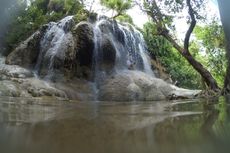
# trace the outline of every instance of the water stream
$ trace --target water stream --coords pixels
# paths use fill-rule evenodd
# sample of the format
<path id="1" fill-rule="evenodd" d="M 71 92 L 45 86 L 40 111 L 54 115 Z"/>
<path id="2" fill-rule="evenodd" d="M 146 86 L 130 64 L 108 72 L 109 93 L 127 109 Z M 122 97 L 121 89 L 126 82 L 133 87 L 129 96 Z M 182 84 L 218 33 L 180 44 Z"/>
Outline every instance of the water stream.
<path id="1" fill-rule="evenodd" d="M 48 66 L 48 71 L 45 77 L 47 79 L 51 79 L 55 74 L 55 61 L 57 64 L 57 60 L 59 60 L 63 64 L 65 57 L 65 53 L 68 48 L 64 44 L 68 42 L 68 37 L 72 37 L 72 34 L 70 34 L 70 31 L 72 27 L 74 22 L 73 20 L 73 16 L 67 16 L 61 20 L 57 23 L 52 22 L 48 24 L 48 27 L 45 34 L 40 43 L 41 48 L 40 51 L 35 68 L 36 74 L 40 73 L 43 63 L 47 68 Z"/>
<path id="2" fill-rule="evenodd" d="M 99 16 L 97 20 L 94 24 L 94 35 L 95 45 L 94 54 L 95 54 L 94 58 L 96 66 L 95 65 L 96 69 L 100 69 L 100 67 L 98 67 L 99 61 L 100 63 L 103 59 L 103 53 L 102 44 L 105 38 L 106 37 L 112 44 L 112 48 L 114 48 L 116 52 L 115 71 L 119 72 L 118 71 L 130 69 L 142 71 L 150 75 L 154 76 L 154 75 L 151 69 L 150 62 L 149 62 L 147 53 L 146 46 L 144 39 L 142 35 L 136 28 L 129 24 L 125 25 L 118 23 L 107 18 L 103 16 Z"/>
<path id="3" fill-rule="evenodd" d="M 43 152 L 56 153 L 109 153 L 123 153 L 178 153 L 202 153 L 206 152 L 213 153 L 228 153 L 230 142 L 230 102 L 226 99 L 222 98 L 214 100 L 194 100 L 167 102 L 118 102 L 81 102 L 71 101 L 73 102 L 32 99 L 14 98 L 0 97 L 0 153 L 39 153 Z"/>

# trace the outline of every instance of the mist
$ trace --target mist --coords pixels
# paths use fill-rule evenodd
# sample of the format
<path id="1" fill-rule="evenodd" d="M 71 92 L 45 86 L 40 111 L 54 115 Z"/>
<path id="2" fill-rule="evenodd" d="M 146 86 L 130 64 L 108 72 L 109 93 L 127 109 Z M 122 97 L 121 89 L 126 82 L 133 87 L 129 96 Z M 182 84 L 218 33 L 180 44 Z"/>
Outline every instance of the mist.
<path id="1" fill-rule="evenodd" d="M 21 4 L 27 1 L 17 0 L 1 0 L 0 3 L 0 52 L 2 52 L 5 48 L 5 36 L 8 30 L 10 24 L 15 16 L 16 16 L 20 9 L 20 6 L 22 7 L 23 6 L 19 4 Z"/>

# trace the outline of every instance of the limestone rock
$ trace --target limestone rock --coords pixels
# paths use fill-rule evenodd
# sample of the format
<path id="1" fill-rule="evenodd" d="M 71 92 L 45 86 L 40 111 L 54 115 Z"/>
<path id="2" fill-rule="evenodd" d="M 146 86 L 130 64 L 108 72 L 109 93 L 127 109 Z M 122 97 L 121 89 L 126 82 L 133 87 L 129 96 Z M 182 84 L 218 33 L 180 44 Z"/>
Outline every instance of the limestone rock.
<path id="1" fill-rule="evenodd" d="M 188 98 L 194 98 L 201 91 L 197 90 L 192 90 L 182 89 L 169 84 L 162 80 L 157 78 L 154 78 L 142 72 L 138 71 L 124 71 L 119 73 L 105 81 L 105 83 L 100 87 L 99 96 L 99 100 L 106 101 L 130 101 L 134 100 L 143 101 L 154 101 L 170 99 L 173 97 L 176 99 L 176 97 L 181 98 L 179 97 Z"/>
<path id="2" fill-rule="evenodd" d="M 8 55 L 5 62 L 10 65 L 19 65 L 26 68 L 32 68 L 36 62 L 37 58 L 39 54 L 40 48 L 40 41 L 44 31 L 40 30 L 36 32 L 26 40 L 19 45 L 15 50 Z"/>
<path id="3" fill-rule="evenodd" d="M 52 58 L 52 59 L 50 58 L 49 53 L 44 54 L 43 59 L 42 57 L 41 63 L 39 67 L 39 75 L 42 77 L 47 76 L 50 70 L 49 64 L 50 66 L 52 63 L 52 71 L 65 75 L 66 71 L 67 70 L 71 70 L 74 74 L 74 70 L 72 70 L 72 67 L 76 61 L 76 50 L 74 49 L 75 43 L 73 37 L 71 33 L 66 33 L 63 37 L 62 41 L 60 42 L 60 46 L 58 49 L 58 53 L 55 54 Z M 53 46 L 47 46 L 46 50 L 48 50 Z"/>
<path id="4" fill-rule="evenodd" d="M 42 80 L 37 79 L 35 78 L 31 78 L 33 79 L 28 79 L 24 80 L 23 84 L 21 86 L 25 89 L 26 89 L 28 93 L 32 95 L 34 97 L 38 97 L 47 96 L 56 97 L 67 98 L 66 94 L 65 93 L 65 92 L 55 88 L 50 84 Z"/>
<path id="5" fill-rule="evenodd" d="M 109 38 L 108 35 L 104 35 L 102 38 L 101 47 L 101 53 L 98 54 L 102 54 L 102 58 L 103 58 L 101 62 L 102 62 L 101 64 L 105 70 L 108 70 L 106 71 L 113 69 L 116 61 L 116 51 L 115 47 L 112 42 Z"/>
<path id="6" fill-rule="evenodd" d="M 11 81 L 5 80 L 4 81 L 0 81 L 0 96 L 5 96 L 16 97 L 20 97 L 21 95 L 21 91 L 19 86 L 16 85 L 18 84 Z"/>
<path id="7" fill-rule="evenodd" d="M 75 27 L 73 30 L 73 35 L 75 39 L 76 45 L 77 54 L 77 58 L 79 61 L 80 66 L 85 66 L 90 67 L 92 66 L 93 58 L 94 42 L 94 38 L 93 27 L 90 23 L 86 22 L 82 22 L 75 26 Z"/>

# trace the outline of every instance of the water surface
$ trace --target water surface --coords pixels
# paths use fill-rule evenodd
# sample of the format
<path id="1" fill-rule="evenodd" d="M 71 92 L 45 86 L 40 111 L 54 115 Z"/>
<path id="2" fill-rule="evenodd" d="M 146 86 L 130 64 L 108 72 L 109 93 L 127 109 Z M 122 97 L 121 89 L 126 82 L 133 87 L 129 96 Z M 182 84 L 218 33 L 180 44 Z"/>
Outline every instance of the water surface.
<path id="1" fill-rule="evenodd" d="M 230 137 L 230 103 L 227 98 L 221 98 L 209 100 L 194 100 L 172 101 L 150 102 L 85 102 L 49 100 L 12 98 L 6 97 L 0 97 L 0 152 L 3 153 L 146 153 L 150 152 L 153 153 L 222 153 L 229 153 Z"/>

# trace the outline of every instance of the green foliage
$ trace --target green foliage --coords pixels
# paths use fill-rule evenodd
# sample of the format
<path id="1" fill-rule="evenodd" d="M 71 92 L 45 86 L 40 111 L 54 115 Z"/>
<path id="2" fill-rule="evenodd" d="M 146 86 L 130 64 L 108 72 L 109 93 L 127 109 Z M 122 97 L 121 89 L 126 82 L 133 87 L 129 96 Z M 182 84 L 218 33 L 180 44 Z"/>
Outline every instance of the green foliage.
<path id="1" fill-rule="evenodd" d="M 164 37 L 156 35 L 153 35 L 157 32 L 156 26 L 152 23 L 146 23 L 144 26 L 144 30 L 143 32 L 150 54 L 160 60 L 162 65 L 166 68 L 167 72 L 171 75 L 172 79 L 178 83 L 177 85 L 181 87 L 187 88 L 191 88 L 195 89 L 199 88 L 203 88 L 202 80 L 200 76 L 191 66 L 173 47 Z"/>
<path id="2" fill-rule="evenodd" d="M 83 8 L 83 7 L 78 0 L 64 0 L 66 1 L 60 0 L 36 0 L 32 2 L 30 6 L 26 7 L 22 7 L 22 8 L 19 14 L 14 17 L 15 18 L 11 25 L 7 35 L 7 52 L 4 54 L 7 54 L 15 48 L 19 43 L 27 38 L 44 24 L 45 24 L 52 21 L 57 21 L 64 17 L 64 16 L 71 15 L 75 15 L 76 22 L 79 22 L 86 19 L 88 14 Z"/>
<path id="3" fill-rule="evenodd" d="M 127 10 L 133 7 L 132 2 L 132 0 L 100 0 L 100 3 L 106 7 L 114 11 L 116 11 L 117 14 L 112 17 L 115 18 L 121 15 L 124 15 Z"/>
<path id="4" fill-rule="evenodd" d="M 121 22 L 126 22 L 132 24 L 133 24 L 133 22 L 132 17 L 127 14 L 123 14 L 123 15 L 118 16 L 116 19 Z"/>
<path id="5" fill-rule="evenodd" d="M 37 29 L 39 28 L 39 26 L 47 22 L 47 18 L 46 18 L 42 9 L 39 9 L 39 7 L 34 5 L 32 5 L 27 9 L 22 9 L 19 16 L 15 16 L 15 20 L 12 23 L 9 31 L 7 35 L 7 49 L 10 50 L 11 50 L 16 47 L 19 42 L 25 39 L 30 35 Z"/>
<path id="6" fill-rule="evenodd" d="M 205 59 L 206 59 L 204 64 L 206 65 L 213 75 L 214 77 L 221 86 L 223 86 L 224 82 L 225 70 L 226 70 L 227 60 L 225 54 L 225 47 L 224 34 L 222 26 L 215 20 L 214 19 L 211 23 L 202 27 L 201 26 L 197 26 L 195 30 L 195 35 L 198 40 L 200 43 L 200 45 L 203 50 L 205 56 L 202 57 Z"/>

